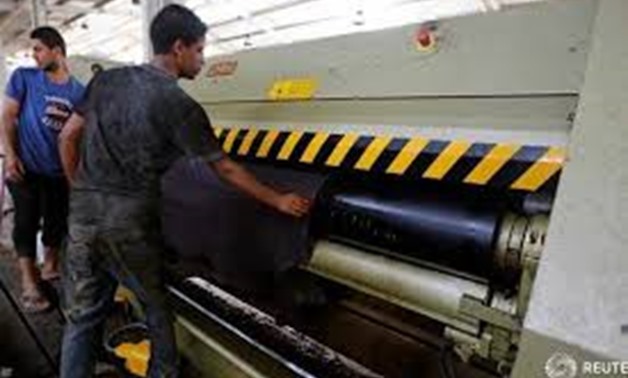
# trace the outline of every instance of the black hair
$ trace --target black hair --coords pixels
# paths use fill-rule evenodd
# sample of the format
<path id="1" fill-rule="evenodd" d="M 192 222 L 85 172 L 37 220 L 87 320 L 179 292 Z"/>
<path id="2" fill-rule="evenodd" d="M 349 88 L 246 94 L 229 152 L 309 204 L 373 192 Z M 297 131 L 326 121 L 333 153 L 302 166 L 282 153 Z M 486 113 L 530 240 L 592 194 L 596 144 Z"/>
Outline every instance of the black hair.
<path id="1" fill-rule="evenodd" d="M 36 39 L 42 42 L 46 46 L 51 49 L 57 47 L 61 49 L 63 55 L 66 56 L 66 45 L 65 41 L 62 36 L 57 29 L 47 26 L 43 26 L 35 29 L 31 32 L 30 37 L 32 39 Z"/>
<path id="2" fill-rule="evenodd" d="M 204 37 L 207 31 L 207 27 L 198 16 L 189 9 L 183 6 L 176 4 L 172 4 L 163 8 L 155 17 L 152 21 L 150 27 L 150 37 L 153 48 L 154 54 L 165 54 L 170 52 L 175 42 L 179 40 L 189 46 Z"/>

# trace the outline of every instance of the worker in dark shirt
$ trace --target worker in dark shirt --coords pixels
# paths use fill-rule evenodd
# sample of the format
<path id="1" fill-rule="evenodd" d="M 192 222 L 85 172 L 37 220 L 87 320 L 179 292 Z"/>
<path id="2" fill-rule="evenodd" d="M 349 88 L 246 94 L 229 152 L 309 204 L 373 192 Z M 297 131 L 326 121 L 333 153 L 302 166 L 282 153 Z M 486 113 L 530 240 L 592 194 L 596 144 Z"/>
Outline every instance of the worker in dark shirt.
<path id="1" fill-rule="evenodd" d="M 173 320 L 166 306 L 161 272 L 164 249 L 160 224 L 160 178 L 179 158 L 202 159 L 224 180 L 260 201 L 289 216 L 302 217 L 309 211 L 311 201 L 292 193 L 280 193 L 259 182 L 243 168 L 224 154 L 212 130 L 210 122 L 203 108 L 177 85 L 178 78 L 192 79 L 201 71 L 207 26 L 193 13 L 181 5 L 168 5 L 151 22 L 150 35 L 155 56 L 150 64 L 103 71 L 94 77 L 88 88 L 84 102 L 78 106 L 60 136 L 60 149 L 65 172 L 72 185 L 67 249 L 64 261 L 64 287 L 68 318 L 62 347 L 61 378 L 91 377 L 103 322 L 112 303 L 117 281 L 134 291 L 144 308 L 152 346 L 148 377 L 178 377 L 177 356 L 173 330 Z"/>

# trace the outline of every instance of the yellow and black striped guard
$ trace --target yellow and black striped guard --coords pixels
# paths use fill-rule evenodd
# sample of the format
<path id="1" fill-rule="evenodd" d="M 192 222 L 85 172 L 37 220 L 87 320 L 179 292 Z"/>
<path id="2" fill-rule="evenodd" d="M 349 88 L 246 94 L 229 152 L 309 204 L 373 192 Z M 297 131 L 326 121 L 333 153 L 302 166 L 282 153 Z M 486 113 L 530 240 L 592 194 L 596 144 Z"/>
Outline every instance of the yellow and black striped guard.
<path id="1" fill-rule="evenodd" d="M 460 140 L 449 141 L 429 139 L 420 137 L 406 138 L 352 134 L 340 134 L 321 132 L 283 131 L 272 129 L 238 128 L 214 128 L 215 132 L 224 150 L 234 158 L 252 161 L 266 161 L 281 165 L 300 166 L 306 165 L 313 168 L 354 170 L 470 184 L 481 185 L 527 191 L 536 191 L 557 177 L 565 161 L 565 149 L 560 147 L 509 144 L 479 143 Z"/>

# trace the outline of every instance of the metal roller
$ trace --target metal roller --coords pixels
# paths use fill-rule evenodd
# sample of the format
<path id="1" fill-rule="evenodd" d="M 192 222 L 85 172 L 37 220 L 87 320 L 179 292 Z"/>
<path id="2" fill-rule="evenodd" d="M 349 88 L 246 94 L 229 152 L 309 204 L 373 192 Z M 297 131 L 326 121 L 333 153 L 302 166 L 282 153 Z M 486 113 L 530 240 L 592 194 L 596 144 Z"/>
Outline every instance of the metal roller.
<path id="1" fill-rule="evenodd" d="M 479 325 L 477 320 L 460 314 L 459 309 L 460 302 L 465 294 L 484 302 L 489 296 L 487 285 L 411 265 L 382 256 L 365 253 L 349 247 L 321 240 L 316 246 L 311 259 L 306 267 L 309 271 L 339 283 L 429 317 L 470 333 L 477 333 Z"/>

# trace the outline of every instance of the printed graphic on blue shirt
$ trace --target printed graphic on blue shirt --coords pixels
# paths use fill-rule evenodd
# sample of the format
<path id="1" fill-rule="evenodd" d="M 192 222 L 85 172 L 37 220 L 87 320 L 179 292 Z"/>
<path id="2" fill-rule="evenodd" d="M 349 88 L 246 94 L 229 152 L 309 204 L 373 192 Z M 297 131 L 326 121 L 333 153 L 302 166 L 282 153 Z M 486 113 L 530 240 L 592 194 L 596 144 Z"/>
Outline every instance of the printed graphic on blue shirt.
<path id="1" fill-rule="evenodd" d="M 43 124 L 56 131 L 60 131 L 72 112 L 73 106 L 71 102 L 66 98 L 45 95 L 44 98 L 46 102 L 44 112 L 42 119 Z"/>

